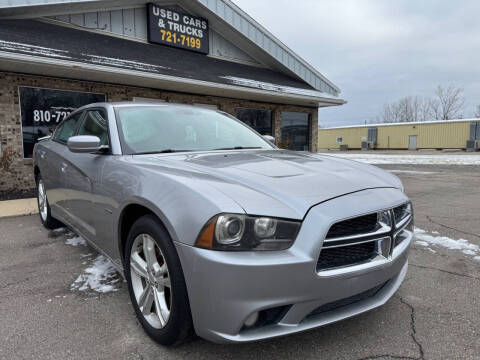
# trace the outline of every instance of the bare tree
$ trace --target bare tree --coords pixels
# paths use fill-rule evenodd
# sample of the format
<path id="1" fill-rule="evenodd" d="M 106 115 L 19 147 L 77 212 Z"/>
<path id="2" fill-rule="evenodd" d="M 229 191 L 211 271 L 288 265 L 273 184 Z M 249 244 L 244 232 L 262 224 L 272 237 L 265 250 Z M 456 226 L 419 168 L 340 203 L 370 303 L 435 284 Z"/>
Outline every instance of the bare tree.
<path id="1" fill-rule="evenodd" d="M 465 98 L 463 95 L 463 88 L 451 86 L 444 88 L 439 85 L 435 92 L 436 97 L 431 101 L 430 105 L 430 109 L 431 115 L 434 119 L 439 120 L 447 120 L 459 118 L 463 118 L 463 113 L 465 102 Z"/>
<path id="2" fill-rule="evenodd" d="M 477 105 L 475 115 L 474 114 L 475 118 L 480 118 L 480 105 Z"/>
<path id="3" fill-rule="evenodd" d="M 380 117 L 384 123 L 389 123 L 407 122 L 426 121 L 430 119 L 430 105 L 428 100 L 417 96 L 407 96 L 394 103 L 384 105 L 382 113 Z"/>

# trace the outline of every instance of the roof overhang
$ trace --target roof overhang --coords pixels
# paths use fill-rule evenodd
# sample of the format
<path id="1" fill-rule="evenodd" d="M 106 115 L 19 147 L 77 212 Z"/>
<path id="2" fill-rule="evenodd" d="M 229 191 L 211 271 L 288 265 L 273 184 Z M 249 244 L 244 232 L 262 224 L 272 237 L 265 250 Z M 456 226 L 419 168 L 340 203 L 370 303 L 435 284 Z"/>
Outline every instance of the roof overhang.
<path id="1" fill-rule="evenodd" d="M 0 51 L 0 70 L 35 75 L 57 77 L 80 80 L 84 80 L 116 84 L 151 88 L 202 95 L 207 95 L 274 103 L 315 107 L 335 106 L 345 104 L 344 100 L 337 98 L 320 97 L 285 93 L 212 82 L 185 78 L 121 68 L 59 59 L 45 58 L 45 57 Z"/>
<path id="2" fill-rule="evenodd" d="M 152 1 L 165 4 L 177 4 L 194 14 L 198 14 L 208 19 L 211 27 L 216 31 L 229 39 L 254 59 L 270 68 L 284 73 L 304 81 L 316 89 L 336 96 L 340 95 L 340 89 L 306 61 L 294 52 L 237 6 L 230 0 L 107 0 L 21 0 L 14 2 L 6 0 L 0 0 L 0 18 L 7 19 L 28 19 L 59 15 L 119 9 L 134 8 Z"/>

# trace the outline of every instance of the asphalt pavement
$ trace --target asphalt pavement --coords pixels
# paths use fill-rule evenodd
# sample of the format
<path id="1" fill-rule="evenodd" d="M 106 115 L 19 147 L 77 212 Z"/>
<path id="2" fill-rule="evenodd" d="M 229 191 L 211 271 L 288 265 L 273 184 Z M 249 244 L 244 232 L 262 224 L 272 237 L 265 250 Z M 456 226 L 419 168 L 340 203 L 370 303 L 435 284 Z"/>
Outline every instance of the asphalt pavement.
<path id="1" fill-rule="evenodd" d="M 395 171 L 402 179 L 415 208 L 416 226 L 438 243 L 415 243 L 411 250 L 409 270 L 405 281 L 395 296 L 384 306 L 368 313 L 328 326 L 296 335 L 256 343 L 239 345 L 216 345 L 198 338 L 176 348 L 165 348 L 156 344 L 147 337 L 136 320 L 125 283 L 117 277 L 107 279 L 116 290 L 102 293 L 90 289 L 82 290 L 72 285 L 98 257 L 94 250 L 82 244 L 71 245 L 66 242 L 69 234 L 49 232 L 41 226 L 38 215 L 0 219 L 0 359 L 263 359 L 480 359 L 480 259 L 475 259 L 476 251 L 464 252 L 460 249 L 449 249 L 437 244 L 450 244 L 444 239 L 467 240 L 461 244 L 480 245 L 480 168 L 471 166 L 384 165 L 383 168 Z"/>

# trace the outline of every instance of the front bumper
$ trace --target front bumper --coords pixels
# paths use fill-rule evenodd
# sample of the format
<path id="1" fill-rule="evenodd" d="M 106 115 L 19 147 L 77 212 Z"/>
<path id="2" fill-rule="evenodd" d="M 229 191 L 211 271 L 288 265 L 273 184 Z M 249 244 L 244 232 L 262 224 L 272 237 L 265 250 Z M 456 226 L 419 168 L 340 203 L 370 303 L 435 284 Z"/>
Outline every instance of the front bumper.
<path id="1" fill-rule="evenodd" d="M 317 273 L 316 266 L 325 235 L 331 224 L 342 219 L 400 205 L 408 200 L 401 191 L 394 189 L 371 189 L 337 198 L 313 207 L 306 216 L 294 245 L 289 250 L 274 252 L 223 252 L 201 249 L 178 243 L 176 245 L 185 276 L 195 330 L 200 337 L 216 342 L 247 342 L 285 335 L 318 327 L 356 315 L 382 305 L 392 296 L 402 283 L 408 268 L 408 250 L 413 237 L 405 240 L 395 249 L 391 257 L 383 261 L 359 266 L 347 267 L 333 273 Z M 244 328 L 244 321 L 255 312 L 284 306 L 285 311 L 277 321 L 252 329 Z M 312 315 L 313 311 L 321 306 L 365 292 L 376 287 L 380 289 L 370 296 L 333 310 Z"/>

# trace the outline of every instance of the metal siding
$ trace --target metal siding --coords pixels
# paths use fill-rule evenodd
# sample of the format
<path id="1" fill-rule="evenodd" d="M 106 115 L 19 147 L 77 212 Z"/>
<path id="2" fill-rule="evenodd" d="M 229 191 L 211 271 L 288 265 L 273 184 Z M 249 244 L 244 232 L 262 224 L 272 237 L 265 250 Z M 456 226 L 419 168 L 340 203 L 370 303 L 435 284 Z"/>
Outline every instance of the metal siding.
<path id="1" fill-rule="evenodd" d="M 377 149 L 408 149 L 409 136 L 417 136 L 417 149 L 465 148 L 466 142 L 469 138 L 470 132 L 470 122 L 453 122 L 451 123 L 429 124 L 377 126 Z M 337 148 L 340 146 L 336 142 L 336 137 L 343 137 L 343 144 L 347 144 L 351 148 L 361 148 L 361 136 L 368 136 L 368 127 L 352 127 L 354 128 L 326 129 L 320 129 L 318 135 L 318 144 L 319 148 Z"/>
<path id="2" fill-rule="evenodd" d="M 121 10 L 114 10 L 116 11 L 111 11 L 111 31 L 116 34 L 121 35 L 123 35 L 123 15 Z"/>
<path id="3" fill-rule="evenodd" d="M 85 26 L 89 28 L 97 29 L 98 27 L 98 16 L 97 12 L 89 12 L 91 13 L 86 13 L 84 14 L 85 22 Z"/>
<path id="4" fill-rule="evenodd" d="M 318 149 L 326 148 L 333 149 L 338 149 L 342 145 L 348 145 L 349 148 L 357 149 L 361 148 L 361 137 L 367 137 L 368 133 L 368 128 L 364 128 L 340 129 L 319 129 L 318 138 Z M 342 137 L 343 141 L 342 143 L 337 143 L 336 140 L 338 137 Z"/>
<path id="5" fill-rule="evenodd" d="M 210 40 L 210 54 L 235 59 L 257 64 L 257 62 L 247 54 L 217 33 L 216 31 L 210 30 L 209 38 Z"/>
<path id="6" fill-rule="evenodd" d="M 147 9 L 144 7 L 140 8 L 135 8 L 134 10 L 135 28 L 135 37 L 139 39 L 146 40 L 147 40 L 148 36 L 147 35 L 147 26 L 148 28 L 147 19 Z"/>
<path id="7" fill-rule="evenodd" d="M 111 29 L 111 21 L 110 12 L 106 11 L 103 11 L 98 13 L 98 28 L 105 31 L 109 32 L 113 31 Z"/>
<path id="8" fill-rule="evenodd" d="M 70 17 L 70 15 L 62 15 L 58 16 L 55 16 L 54 18 L 59 21 L 70 23 L 71 22 Z"/>
<path id="9" fill-rule="evenodd" d="M 84 14 L 73 14 L 71 15 L 70 16 L 70 22 L 75 25 L 82 26 L 84 26 L 85 25 L 84 20 Z"/>
<path id="10" fill-rule="evenodd" d="M 123 11 L 122 9 L 123 17 L 123 34 L 127 36 L 134 37 L 135 35 L 135 18 L 134 9 L 124 9 Z"/>

